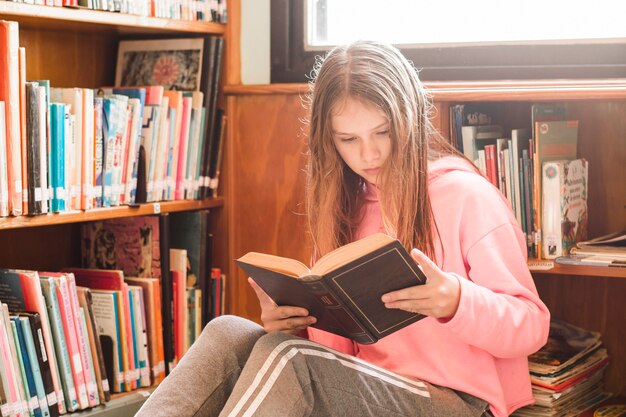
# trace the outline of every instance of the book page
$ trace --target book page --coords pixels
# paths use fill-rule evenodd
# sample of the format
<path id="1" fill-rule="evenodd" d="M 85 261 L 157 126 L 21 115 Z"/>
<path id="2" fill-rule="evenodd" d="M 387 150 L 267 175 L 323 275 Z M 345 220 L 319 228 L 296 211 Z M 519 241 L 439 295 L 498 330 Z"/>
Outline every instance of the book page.
<path id="1" fill-rule="evenodd" d="M 250 252 L 240 258 L 239 261 L 295 277 L 298 277 L 310 274 L 309 268 L 301 262 L 293 259 L 255 252 Z"/>
<path id="2" fill-rule="evenodd" d="M 380 233 L 374 234 L 336 249 L 321 257 L 311 269 L 311 272 L 322 275 L 366 254 L 387 244 L 394 241 L 395 239 L 387 235 Z"/>

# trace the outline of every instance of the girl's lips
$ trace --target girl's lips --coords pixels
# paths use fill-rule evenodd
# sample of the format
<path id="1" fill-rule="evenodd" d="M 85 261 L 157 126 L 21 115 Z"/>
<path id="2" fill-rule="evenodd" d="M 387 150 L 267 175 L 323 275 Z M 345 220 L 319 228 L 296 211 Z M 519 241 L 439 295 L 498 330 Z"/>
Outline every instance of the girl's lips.
<path id="1" fill-rule="evenodd" d="M 369 169 L 364 169 L 364 173 L 365 172 L 369 175 L 374 175 L 379 173 L 380 172 L 380 168 L 371 168 Z"/>

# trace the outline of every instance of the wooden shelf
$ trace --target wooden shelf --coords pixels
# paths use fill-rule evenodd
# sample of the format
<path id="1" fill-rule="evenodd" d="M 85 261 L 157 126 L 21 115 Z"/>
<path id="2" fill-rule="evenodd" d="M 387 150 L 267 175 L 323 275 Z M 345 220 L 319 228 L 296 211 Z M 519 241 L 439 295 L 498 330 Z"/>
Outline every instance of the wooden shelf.
<path id="1" fill-rule="evenodd" d="M 190 33 L 224 35 L 225 31 L 225 25 L 220 23 L 167 19 L 141 16 L 80 8 L 57 7 L 36 5 L 6 1 L 0 1 L 0 17 L 9 20 L 18 21 L 21 27 L 42 30 L 82 31 L 91 32 L 95 31 L 102 32 L 108 29 L 113 32 L 128 34 L 135 34 L 176 33 L 181 34 Z"/>
<path id="2" fill-rule="evenodd" d="M 626 278 L 626 268 L 618 267 L 592 266 L 585 266 L 563 265 L 554 263 L 554 265 L 551 269 L 539 270 L 531 270 L 532 274 L 537 276 L 542 275 L 580 276 L 599 277 L 603 277 Z M 533 262 L 533 260 L 529 260 L 529 262 Z"/>
<path id="3" fill-rule="evenodd" d="M 224 204 L 224 198 L 214 198 L 216 199 L 171 201 L 156 203 L 147 203 L 132 207 L 128 206 L 123 206 L 107 208 L 101 208 L 85 211 L 78 211 L 30 216 L 9 217 L 0 219 L 0 230 L 34 227 L 102 220 L 106 219 L 147 215 L 169 212 L 187 211 L 222 207 Z"/>
<path id="4" fill-rule="evenodd" d="M 467 82 L 424 82 L 435 102 L 452 102 L 461 101 L 465 102 L 508 101 L 534 101 L 585 100 L 626 100 L 626 79 L 616 79 L 600 80 L 591 79 L 587 80 L 539 80 L 517 81 Z M 308 84 L 301 84 L 239 85 L 224 85 L 224 94 L 231 95 L 301 94 L 308 92 Z"/>

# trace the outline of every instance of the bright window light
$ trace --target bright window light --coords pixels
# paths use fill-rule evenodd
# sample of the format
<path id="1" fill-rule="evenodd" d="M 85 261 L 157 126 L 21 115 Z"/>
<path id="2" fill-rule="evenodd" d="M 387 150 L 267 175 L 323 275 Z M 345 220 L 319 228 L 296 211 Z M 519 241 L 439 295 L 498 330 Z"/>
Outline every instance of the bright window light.
<path id="1" fill-rule="evenodd" d="M 374 40 L 398 45 L 432 47 L 450 46 L 508 44 L 622 42 L 626 39 L 626 26 L 623 21 L 626 14 L 626 2 L 611 0 L 519 0 L 426 0 L 307 0 L 306 14 L 307 33 L 306 50 L 325 49 L 329 46 L 346 43 L 356 40 Z"/>

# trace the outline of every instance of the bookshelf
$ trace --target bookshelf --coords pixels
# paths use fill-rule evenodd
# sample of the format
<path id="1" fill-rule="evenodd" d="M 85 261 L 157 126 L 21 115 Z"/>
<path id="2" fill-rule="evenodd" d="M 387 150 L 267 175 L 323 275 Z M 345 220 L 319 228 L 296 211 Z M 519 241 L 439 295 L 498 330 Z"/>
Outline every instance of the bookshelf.
<path id="1" fill-rule="evenodd" d="M 217 36 L 226 38 L 231 31 L 226 24 L 147 17 L 78 8 L 42 6 L 0 0 L 0 19 L 16 21 L 20 24 L 20 46 L 26 47 L 26 79 L 48 79 L 53 87 L 75 87 L 94 88 L 114 85 L 118 41 L 124 39 L 150 39 Z M 8 268 L 55 271 L 67 266 L 80 266 L 80 223 L 116 218 L 209 209 L 211 213 L 209 229 L 216 237 L 214 245 L 214 265 L 225 265 L 225 259 L 219 255 L 226 254 L 227 241 L 222 211 L 227 198 L 219 197 L 205 200 L 187 200 L 152 203 L 43 215 L 0 218 L 0 266 Z M 151 387 L 120 394 L 113 394 L 110 402 L 92 409 L 69 414 L 73 416 L 119 416 L 134 415 L 155 387 Z"/>
<path id="2" fill-rule="evenodd" d="M 305 138 L 300 121 L 307 116 L 301 98 L 309 88 L 303 84 L 280 84 L 247 86 L 232 82 L 223 88 L 229 104 L 228 113 L 236 116 L 236 122 L 229 134 L 229 187 L 232 191 L 228 202 L 229 232 L 231 259 L 253 250 L 286 256 L 308 263 L 311 252 L 304 216 L 304 162 Z M 449 109 L 452 105 L 473 102 L 497 103 L 495 119 L 506 129 L 530 126 L 531 104 L 543 102 L 562 102 L 567 106 L 569 118 L 580 120 L 579 141 L 579 155 L 589 160 L 589 236 L 597 236 L 626 228 L 626 89 L 626 79 L 590 79 L 586 80 L 557 80 L 454 82 L 426 83 L 435 104 L 433 115 L 435 126 L 449 138 Z M 623 322 L 626 315 L 626 268 L 579 267 L 556 265 L 553 269 L 533 272 L 537 288 L 554 317 L 566 320 L 576 325 L 600 332 L 612 359 L 604 380 L 607 390 L 622 395 L 626 395 L 626 327 Z M 259 311 L 257 298 L 249 288 L 242 272 L 231 266 L 230 294 L 231 312 L 258 320 Z M 235 164 L 234 156 L 247 164 Z"/>

